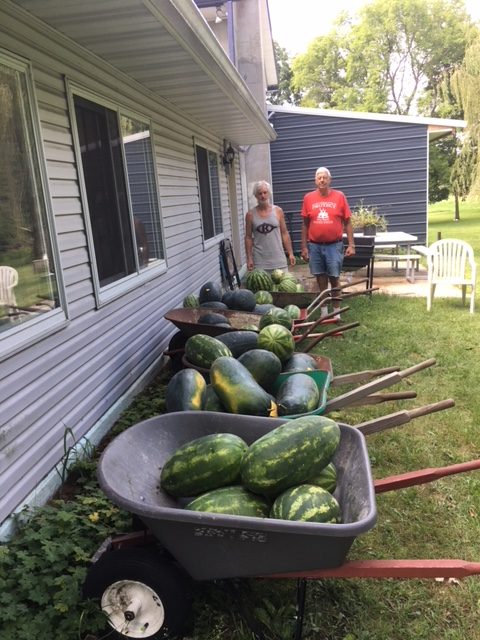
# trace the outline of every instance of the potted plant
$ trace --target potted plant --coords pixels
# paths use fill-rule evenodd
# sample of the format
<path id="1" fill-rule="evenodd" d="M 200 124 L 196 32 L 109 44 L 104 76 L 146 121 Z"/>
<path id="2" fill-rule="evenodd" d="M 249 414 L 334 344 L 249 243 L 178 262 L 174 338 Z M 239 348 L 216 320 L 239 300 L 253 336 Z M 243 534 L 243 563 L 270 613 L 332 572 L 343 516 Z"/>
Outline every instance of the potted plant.
<path id="1" fill-rule="evenodd" d="M 376 235 L 377 230 L 386 231 L 387 227 L 387 223 L 385 217 L 379 214 L 377 206 L 368 206 L 363 204 L 362 200 L 359 205 L 353 210 L 351 220 L 354 231 L 363 231 L 364 235 Z"/>

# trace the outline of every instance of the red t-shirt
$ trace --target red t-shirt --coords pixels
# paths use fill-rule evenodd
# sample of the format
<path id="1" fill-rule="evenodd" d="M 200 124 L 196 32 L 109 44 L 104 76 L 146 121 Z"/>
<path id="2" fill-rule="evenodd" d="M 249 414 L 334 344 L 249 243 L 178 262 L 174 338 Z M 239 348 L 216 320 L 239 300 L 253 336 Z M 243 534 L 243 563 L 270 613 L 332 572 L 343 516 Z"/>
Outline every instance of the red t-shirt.
<path id="1" fill-rule="evenodd" d="M 345 196 L 341 191 L 331 189 L 327 196 L 322 196 L 318 190 L 313 191 L 308 193 L 304 196 L 301 214 L 303 218 L 309 220 L 308 229 L 308 241 L 317 242 L 332 242 L 342 239 L 344 226 L 344 222 L 351 217 L 351 212 Z"/>

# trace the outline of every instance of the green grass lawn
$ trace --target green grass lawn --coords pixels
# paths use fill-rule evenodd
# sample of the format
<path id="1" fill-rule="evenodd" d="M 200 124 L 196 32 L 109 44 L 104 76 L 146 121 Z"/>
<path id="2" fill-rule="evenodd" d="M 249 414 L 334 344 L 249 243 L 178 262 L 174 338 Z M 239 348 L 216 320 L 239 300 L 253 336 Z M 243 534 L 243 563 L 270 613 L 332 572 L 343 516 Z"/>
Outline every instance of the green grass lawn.
<path id="1" fill-rule="evenodd" d="M 371 299 L 364 296 L 350 299 L 346 322 L 358 320 L 362 325 L 338 338 L 330 338 L 320 342 L 315 351 L 332 359 L 334 375 L 395 365 L 406 368 L 433 357 L 437 364 L 408 378 L 389 390 L 414 390 L 418 396 L 413 400 L 341 410 L 333 417 L 351 425 L 392 412 L 420 407 L 448 398 L 455 399 L 455 408 L 410 420 L 406 425 L 366 437 L 374 478 L 477 459 L 480 451 L 480 308 L 472 315 L 459 299 L 435 298 L 434 310 L 427 314 L 425 299 L 374 294 Z M 74 515 L 60 503 L 56 509 L 56 520 L 47 520 L 47 532 L 38 524 L 26 527 L 16 543 L 0 547 L 0 588 L 3 616 L 0 626 L 2 640 L 86 640 L 87 632 L 97 633 L 98 620 L 77 594 L 90 556 L 102 538 L 118 524 L 120 515 L 108 505 L 90 479 L 77 496 L 78 508 Z M 432 580 L 323 580 L 309 583 L 303 640 L 480 640 L 480 576 L 449 583 Z M 454 558 L 480 562 L 480 470 L 442 479 L 433 483 L 383 494 L 377 497 L 378 521 L 374 529 L 356 539 L 350 554 L 351 559 Z M 243 619 L 238 601 L 220 583 L 195 585 L 196 626 L 191 640 L 251 640 L 254 636 Z M 291 640 L 295 610 L 295 581 L 248 580 L 239 582 L 244 608 L 268 629 L 266 640 Z M 480 206 L 462 203 L 460 223 L 453 222 L 453 203 L 439 203 L 431 208 L 429 238 L 431 243 L 440 231 L 443 237 L 464 238 L 474 247 L 478 264 L 480 253 Z M 118 430 L 163 410 L 165 378 L 159 378 L 144 393 L 140 394 L 118 424 Z M 58 561 L 67 539 L 72 549 Z M 330 397 L 347 389 L 332 386 Z"/>

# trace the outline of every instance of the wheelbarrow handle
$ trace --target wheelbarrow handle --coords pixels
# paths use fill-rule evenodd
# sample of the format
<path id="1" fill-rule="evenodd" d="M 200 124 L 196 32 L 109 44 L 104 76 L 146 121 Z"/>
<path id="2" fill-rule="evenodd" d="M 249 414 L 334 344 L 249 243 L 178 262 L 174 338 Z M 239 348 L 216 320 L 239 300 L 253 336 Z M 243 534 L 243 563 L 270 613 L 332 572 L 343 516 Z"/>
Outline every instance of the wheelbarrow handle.
<path id="1" fill-rule="evenodd" d="M 326 402 L 324 412 L 326 413 L 333 410 L 336 410 L 368 396 L 374 392 L 384 389 L 394 384 L 398 383 L 401 379 L 399 372 L 395 371 L 391 373 L 376 379 L 336 397 Z"/>
<path id="2" fill-rule="evenodd" d="M 307 579 L 315 580 L 325 578 L 381 578 L 417 579 L 454 578 L 462 579 L 466 577 L 480 574 L 480 562 L 471 562 L 460 559 L 387 559 L 383 560 L 359 560 L 346 562 L 339 567 L 306 571 L 268 575 L 263 577 L 267 579 Z"/>
<path id="3" fill-rule="evenodd" d="M 418 417 L 426 415 L 453 407 L 456 404 L 452 398 L 441 401 L 411 410 L 404 410 L 397 412 L 355 425 L 357 429 L 365 435 L 368 435 L 386 430 L 392 428 L 403 425 Z"/>
<path id="4" fill-rule="evenodd" d="M 379 287 L 370 287 L 372 288 L 368 288 L 357 291 L 347 292 L 343 294 L 342 294 L 341 298 L 344 299 L 361 295 L 371 294 L 372 292 L 380 290 L 379 289 Z"/>
<path id="5" fill-rule="evenodd" d="M 402 378 L 402 379 L 407 377 L 417 372 L 427 368 L 436 364 L 436 358 L 431 358 L 424 361 L 406 369 L 400 371 L 399 374 Z"/>
<path id="6" fill-rule="evenodd" d="M 392 476 L 374 481 L 375 492 L 380 493 L 427 483 L 440 479 L 447 476 L 480 469 L 480 459 L 470 461 L 436 468 L 427 468 Z"/>
<path id="7" fill-rule="evenodd" d="M 354 407 L 368 405 L 377 404 L 389 401 L 396 401 L 400 400 L 413 399 L 417 397 L 417 393 L 414 391 L 398 391 L 400 392 L 380 393 L 374 393 L 369 395 L 365 397 L 349 403 L 349 407 Z"/>
<path id="8" fill-rule="evenodd" d="M 365 370 L 336 376 L 331 380 L 330 386 L 340 385 L 367 381 L 380 376 L 386 375 L 393 372 L 400 371 L 400 366 L 393 366 L 374 370 Z"/>
<path id="9" fill-rule="evenodd" d="M 347 306 L 335 310 L 321 317 L 314 321 L 303 321 L 299 323 L 296 320 L 294 323 L 294 329 L 310 328 L 310 331 L 306 332 L 306 335 L 309 335 L 311 331 L 321 324 L 326 320 L 330 319 L 337 315 L 339 315 L 344 312 L 351 308 Z"/>
<path id="10" fill-rule="evenodd" d="M 325 332 L 324 332 L 318 336 L 309 344 L 305 350 L 305 352 L 308 352 L 322 340 L 329 336 L 337 335 L 346 331 L 360 326 L 360 322 L 355 322 L 348 324 L 339 326 Z"/>
<path id="11" fill-rule="evenodd" d="M 307 329 L 303 334 L 295 336 L 297 344 L 302 342 L 308 338 L 315 329 L 325 321 L 349 309 L 349 307 L 345 307 L 325 315 L 312 322 L 301 323 L 299 324 L 294 323 L 294 330 L 306 327 Z"/>

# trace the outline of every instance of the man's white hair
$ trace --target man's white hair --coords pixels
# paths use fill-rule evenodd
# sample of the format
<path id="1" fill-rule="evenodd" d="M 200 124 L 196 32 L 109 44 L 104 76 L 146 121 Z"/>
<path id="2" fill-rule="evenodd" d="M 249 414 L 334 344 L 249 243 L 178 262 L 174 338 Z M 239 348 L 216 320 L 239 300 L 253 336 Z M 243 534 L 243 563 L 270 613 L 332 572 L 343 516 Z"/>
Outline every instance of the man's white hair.
<path id="1" fill-rule="evenodd" d="M 262 180 L 254 183 L 253 188 L 253 194 L 255 197 L 260 190 L 260 189 L 265 188 L 267 189 L 271 197 L 272 193 L 272 190 L 271 185 L 266 181 Z"/>
<path id="2" fill-rule="evenodd" d="M 328 174 L 326 175 L 330 177 L 331 177 L 331 174 L 328 168 L 324 167 L 318 167 L 316 171 L 315 176 L 320 172 Z"/>

